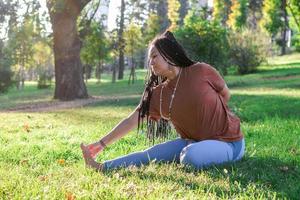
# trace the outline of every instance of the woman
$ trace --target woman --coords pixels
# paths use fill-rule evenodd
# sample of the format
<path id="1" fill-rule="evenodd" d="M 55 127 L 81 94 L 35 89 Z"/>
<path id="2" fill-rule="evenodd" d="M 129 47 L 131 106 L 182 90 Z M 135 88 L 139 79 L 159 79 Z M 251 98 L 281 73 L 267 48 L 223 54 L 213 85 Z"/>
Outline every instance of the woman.
<path id="1" fill-rule="evenodd" d="M 92 144 L 86 145 L 81 144 L 81 147 L 86 165 L 100 171 L 133 165 L 138 166 L 142 164 L 147 164 L 151 161 L 160 162 L 171 162 L 173 161 L 199 169 L 213 165 L 237 161 L 243 157 L 245 145 L 242 133 L 240 129 L 240 119 L 232 113 L 227 106 L 230 96 L 228 88 L 223 79 L 215 69 L 207 64 L 195 62 L 189 59 L 181 46 L 176 40 L 171 32 L 167 31 L 158 37 L 150 44 L 149 55 L 149 61 L 151 68 L 151 75 L 146 86 L 141 102 L 137 108 L 127 118 L 122 121 L 108 134 L 100 140 Z M 156 145 L 144 151 L 131 154 L 104 162 L 103 164 L 97 163 L 94 159 L 99 152 L 103 151 L 107 145 L 111 144 L 125 135 L 140 123 L 140 119 L 146 118 L 153 122 L 157 122 L 157 130 L 160 135 L 164 135 L 167 130 L 165 126 L 167 122 L 171 122 L 180 136 L 180 138 Z M 153 138 L 157 134 L 151 128 L 152 122 L 147 126 L 149 134 Z"/>

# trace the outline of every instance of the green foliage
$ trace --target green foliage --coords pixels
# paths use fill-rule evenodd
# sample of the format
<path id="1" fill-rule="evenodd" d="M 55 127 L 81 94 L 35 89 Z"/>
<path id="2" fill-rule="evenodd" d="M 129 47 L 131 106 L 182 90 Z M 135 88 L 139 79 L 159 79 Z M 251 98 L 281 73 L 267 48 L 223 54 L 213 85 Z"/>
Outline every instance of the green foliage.
<path id="1" fill-rule="evenodd" d="M 158 34 L 160 30 L 160 18 L 157 14 L 153 13 L 150 13 L 147 20 L 146 25 L 146 29 L 144 34 L 145 36 L 145 45 L 149 45 L 147 44 L 154 39 L 157 34 L 158 36 Z"/>
<path id="2" fill-rule="evenodd" d="M 260 22 L 260 26 L 273 36 L 275 36 L 284 25 L 283 19 L 282 21 L 281 19 L 282 15 L 281 6 L 281 0 L 267 0 L 269 1 L 264 1 L 263 8 L 263 10 L 264 16 Z"/>
<path id="3" fill-rule="evenodd" d="M 257 68 L 262 62 L 266 61 L 266 57 L 267 57 L 270 46 L 269 38 L 264 34 L 257 31 L 255 32 L 246 29 L 242 32 L 232 32 L 229 37 L 230 49 L 230 55 L 231 61 L 233 65 L 237 66 L 239 74 L 245 74 L 255 72 Z"/>
<path id="4" fill-rule="evenodd" d="M 8 88 L 13 84 L 12 77 L 13 74 L 10 67 L 10 62 L 11 62 L 8 57 L 5 51 L 4 41 L 0 40 L 0 93 L 2 93 L 7 92 Z"/>
<path id="5" fill-rule="evenodd" d="M 287 1 L 287 8 L 290 13 L 291 13 L 292 20 L 290 21 L 293 21 L 296 25 L 298 29 L 298 32 L 300 32 L 300 5 L 299 0 L 291 0 Z"/>
<path id="6" fill-rule="evenodd" d="M 110 48 L 110 42 L 103 28 L 99 23 L 100 22 L 93 21 L 91 24 L 90 31 L 86 36 L 84 40 L 82 49 L 81 50 L 81 59 L 85 65 L 96 66 L 96 75 L 99 80 L 102 69 L 103 66 L 102 66 L 104 62 L 110 59 L 109 56 L 110 56 L 109 52 Z"/>
<path id="7" fill-rule="evenodd" d="M 133 56 L 139 52 L 141 51 L 144 46 L 142 43 L 142 37 L 141 28 L 136 25 L 132 23 L 128 25 L 124 32 L 125 48 L 125 55 L 129 56 Z"/>
<path id="8" fill-rule="evenodd" d="M 168 17 L 171 23 L 170 28 L 170 30 L 176 29 L 178 25 L 179 21 L 179 14 L 180 4 L 179 0 L 168 0 Z"/>
<path id="9" fill-rule="evenodd" d="M 222 24 L 223 25 L 225 25 L 227 20 L 228 20 L 228 17 L 231 5 L 231 0 L 214 0 L 213 7 L 213 20 Z"/>
<path id="10" fill-rule="evenodd" d="M 26 15 L 22 23 L 11 26 L 9 31 L 8 38 L 8 46 L 7 44 L 8 54 L 12 62 L 11 64 L 13 72 L 14 72 L 15 76 L 14 78 L 17 84 L 18 89 L 21 83 L 21 90 L 24 86 L 25 76 L 26 71 L 33 66 L 34 62 L 33 58 L 34 50 L 33 46 L 34 46 L 35 39 L 36 33 L 35 35 L 34 22 L 32 16 Z"/>
<path id="11" fill-rule="evenodd" d="M 248 0 L 233 0 L 232 3 L 231 10 L 230 8 L 231 12 L 229 15 L 229 18 L 227 22 L 227 25 L 231 28 L 235 30 L 236 30 L 240 29 L 246 25 L 248 10 L 247 6 Z"/>
<path id="12" fill-rule="evenodd" d="M 81 50 L 81 58 L 84 63 L 88 64 L 97 65 L 100 60 L 104 60 L 107 59 L 108 55 L 108 40 L 102 27 L 98 23 L 94 21 L 91 25 L 91 31 L 86 37 L 84 42 L 83 47 Z"/>
<path id="13" fill-rule="evenodd" d="M 292 45 L 295 47 L 296 51 L 300 52 L 300 34 L 297 34 L 293 36 L 292 41 Z"/>
<path id="14" fill-rule="evenodd" d="M 37 87 L 40 89 L 49 88 L 51 85 L 52 78 L 54 77 L 54 71 L 53 60 L 54 60 L 52 51 L 48 44 L 47 45 L 46 41 L 40 40 L 34 44 L 34 53 L 33 57 L 35 65 L 35 70 L 37 71 L 38 77 L 38 83 Z"/>
<path id="15" fill-rule="evenodd" d="M 227 71 L 226 69 L 229 65 L 228 49 L 229 47 L 227 37 L 227 30 L 215 22 L 205 21 L 201 20 L 201 16 L 194 14 L 189 13 L 186 18 L 184 26 L 183 26 L 175 31 L 176 36 L 179 42 L 183 45 L 187 52 L 190 57 L 194 60 L 199 61 L 206 62 L 212 65 L 220 70 L 225 75 Z"/>

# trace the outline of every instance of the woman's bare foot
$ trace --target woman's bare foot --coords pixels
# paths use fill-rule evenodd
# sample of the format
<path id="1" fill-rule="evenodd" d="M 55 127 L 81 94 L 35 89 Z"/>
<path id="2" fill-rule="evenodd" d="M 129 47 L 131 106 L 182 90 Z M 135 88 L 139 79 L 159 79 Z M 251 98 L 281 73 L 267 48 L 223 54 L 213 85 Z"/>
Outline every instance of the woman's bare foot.
<path id="1" fill-rule="evenodd" d="M 88 149 L 87 146 L 85 146 L 82 142 L 80 146 L 83 154 L 83 157 L 85 161 L 86 166 L 92 168 L 97 170 L 95 171 L 102 171 L 102 164 L 95 161 L 90 154 Z"/>

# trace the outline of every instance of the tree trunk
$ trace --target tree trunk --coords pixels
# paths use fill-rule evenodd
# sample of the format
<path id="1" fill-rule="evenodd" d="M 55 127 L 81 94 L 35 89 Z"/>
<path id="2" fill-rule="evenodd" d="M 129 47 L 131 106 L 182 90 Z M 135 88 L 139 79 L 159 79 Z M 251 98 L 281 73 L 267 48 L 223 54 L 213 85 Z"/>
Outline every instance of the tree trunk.
<path id="1" fill-rule="evenodd" d="M 87 90 L 84 81 L 82 64 L 80 59 L 80 55 L 81 43 L 78 36 L 77 25 L 77 19 L 81 11 L 84 7 L 90 0 L 66 0 L 62 1 L 54 0 L 47 0 L 47 5 L 50 15 L 53 30 L 54 46 L 55 68 L 55 91 L 54 98 L 62 100 L 72 100 L 78 98 L 84 98 L 88 97 Z"/>
<path id="2" fill-rule="evenodd" d="M 288 20 L 288 16 L 286 6 L 287 8 L 286 0 L 282 0 L 281 8 L 282 10 L 284 21 L 284 25 L 282 33 L 282 42 L 281 55 L 285 55 L 286 54 L 287 38 L 287 30 L 289 26 Z"/>
<path id="3" fill-rule="evenodd" d="M 188 1 L 186 0 L 180 0 L 180 8 L 179 12 L 180 14 L 179 19 L 180 17 L 179 21 L 179 24 L 182 25 L 184 24 L 184 19 L 187 14 L 188 10 Z"/>
<path id="4" fill-rule="evenodd" d="M 131 70 L 128 83 L 128 84 L 132 83 L 133 85 L 136 79 L 135 67 L 136 67 L 134 58 L 132 56 L 131 61 L 131 67 L 132 65 Z"/>
<path id="5" fill-rule="evenodd" d="M 101 83 L 101 79 L 102 69 L 102 61 L 100 60 L 96 67 L 96 73 L 97 83 Z"/>
<path id="6" fill-rule="evenodd" d="M 116 81 L 116 72 L 117 68 L 116 70 L 117 66 L 116 68 L 117 62 L 116 60 L 115 60 L 112 66 L 112 83 L 115 83 Z"/>
<path id="7" fill-rule="evenodd" d="M 119 68 L 118 79 L 123 79 L 124 75 L 124 41 L 123 37 L 124 27 L 124 19 L 125 5 L 125 1 L 123 0 L 121 0 L 121 13 L 120 26 L 118 34 L 119 40 Z"/>
<path id="8" fill-rule="evenodd" d="M 169 23 L 167 15 L 167 1 L 159 0 L 158 9 L 157 7 L 158 11 L 157 9 L 157 14 L 160 18 L 160 31 L 161 33 L 165 31 L 169 26 Z"/>

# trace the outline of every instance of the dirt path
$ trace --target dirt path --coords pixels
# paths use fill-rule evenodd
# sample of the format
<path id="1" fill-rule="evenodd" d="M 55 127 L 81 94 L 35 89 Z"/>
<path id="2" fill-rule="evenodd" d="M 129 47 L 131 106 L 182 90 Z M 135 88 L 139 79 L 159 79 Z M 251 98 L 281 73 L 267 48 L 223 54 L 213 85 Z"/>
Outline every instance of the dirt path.
<path id="1" fill-rule="evenodd" d="M 0 110 L 0 112 L 46 112 L 60 110 L 69 109 L 87 106 L 87 105 L 98 102 L 110 100 L 112 101 L 116 101 L 127 98 L 134 98 L 139 97 L 136 95 L 127 95 L 129 96 L 124 96 L 120 97 L 116 96 L 107 97 L 101 96 L 93 96 L 86 99 L 80 99 L 69 101 L 64 101 L 54 100 L 36 103 L 28 103 L 19 105 L 15 107 L 2 110 Z"/>

